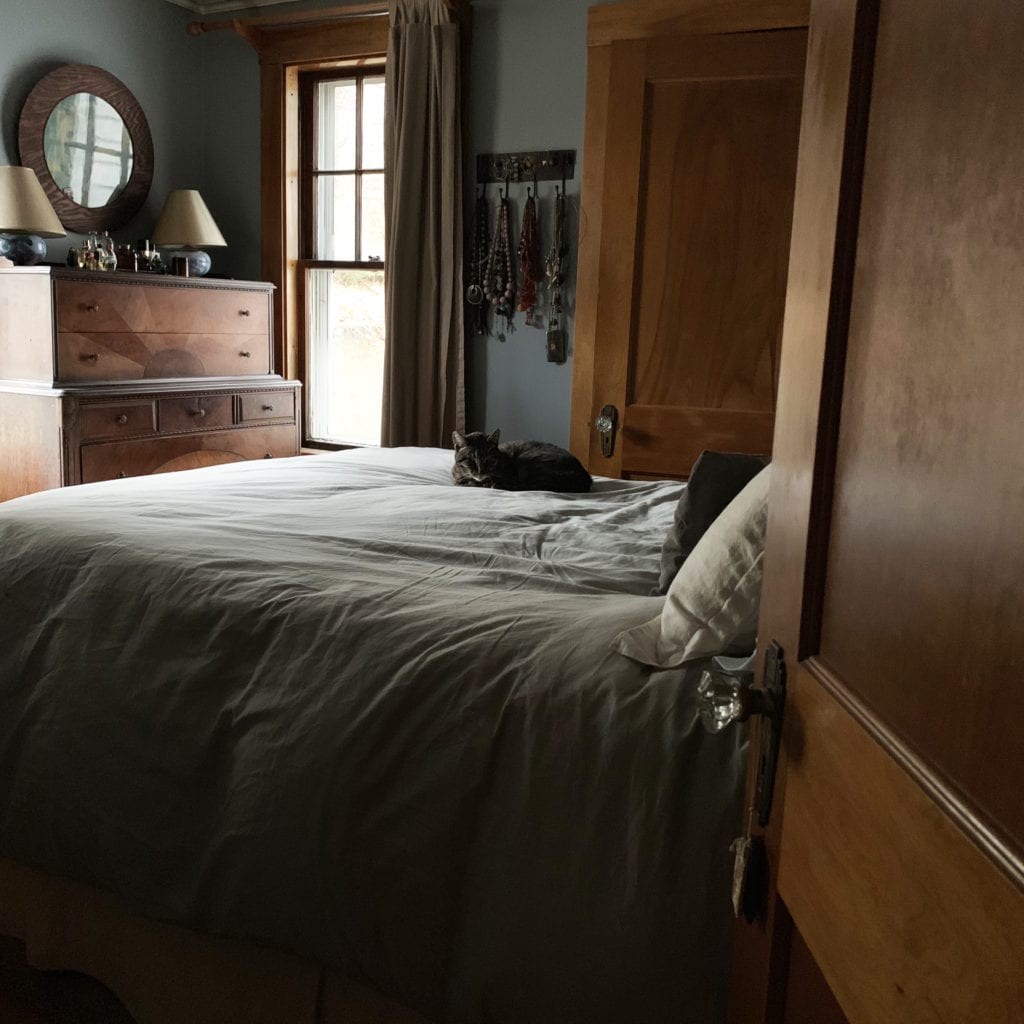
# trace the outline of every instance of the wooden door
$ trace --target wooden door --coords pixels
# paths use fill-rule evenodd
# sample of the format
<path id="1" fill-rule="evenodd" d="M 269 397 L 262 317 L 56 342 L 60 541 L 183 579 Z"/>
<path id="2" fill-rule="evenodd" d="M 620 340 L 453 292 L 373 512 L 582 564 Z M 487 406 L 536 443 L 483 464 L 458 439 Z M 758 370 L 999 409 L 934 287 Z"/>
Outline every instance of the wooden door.
<path id="1" fill-rule="evenodd" d="M 718 31 L 706 24 L 651 38 L 613 38 L 602 66 L 591 49 L 592 79 L 607 71 L 588 95 L 588 118 L 603 116 L 604 153 L 591 151 L 596 127 L 589 123 L 586 160 L 603 159 L 599 232 L 589 223 L 590 196 L 585 196 L 580 247 L 599 251 L 582 253 L 575 373 L 573 448 L 595 474 L 626 477 L 685 476 L 702 449 L 767 452 L 771 447 L 787 269 L 806 40 L 805 29 Z M 593 426 L 605 405 L 617 409 L 618 437 L 609 456 Z M 604 89 L 605 108 L 594 100 L 598 86 Z M 595 277 L 588 277 L 588 260 L 594 261 Z M 791 12 L 790 24 L 807 16 Z M 580 352 L 591 337 L 594 348 Z"/>
<path id="2" fill-rule="evenodd" d="M 736 930 L 731 1017 L 735 1023 L 847 1019 L 854 1024 L 1024 1022 L 1024 743 L 1024 427 L 1021 397 L 1024 378 L 1024 134 L 1018 128 L 1024 101 L 1024 7 L 990 0 L 911 5 L 900 0 L 813 0 L 769 517 L 760 636 L 785 647 L 790 681 L 783 744 L 784 762 L 767 837 L 773 888 L 765 920 Z M 791 961 L 803 972 L 808 961 L 826 980 L 828 1009 L 809 1017 L 794 1006 Z"/>

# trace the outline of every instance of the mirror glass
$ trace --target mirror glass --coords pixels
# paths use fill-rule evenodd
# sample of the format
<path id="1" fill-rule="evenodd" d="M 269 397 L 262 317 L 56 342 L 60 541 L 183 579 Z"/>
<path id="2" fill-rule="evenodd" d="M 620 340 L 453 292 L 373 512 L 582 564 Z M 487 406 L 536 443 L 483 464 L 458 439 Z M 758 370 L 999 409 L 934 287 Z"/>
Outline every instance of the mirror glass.
<path id="1" fill-rule="evenodd" d="M 92 208 L 104 207 L 122 192 L 130 179 L 133 163 L 132 141 L 125 122 L 110 104 L 95 94 L 80 91 L 66 97 L 55 105 L 46 123 L 44 134 L 44 149 L 47 166 L 57 186 L 65 196 L 81 206 Z"/>

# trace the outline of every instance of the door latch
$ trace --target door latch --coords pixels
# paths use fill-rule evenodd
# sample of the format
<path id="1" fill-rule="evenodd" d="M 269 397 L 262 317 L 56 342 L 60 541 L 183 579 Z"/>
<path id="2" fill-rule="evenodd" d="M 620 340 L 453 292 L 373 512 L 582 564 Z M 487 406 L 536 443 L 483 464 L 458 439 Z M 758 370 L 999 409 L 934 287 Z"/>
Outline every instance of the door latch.
<path id="1" fill-rule="evenodd" d="M 718 732 L 734 722 L 742 722 L 754 715 L 762 717 L 754 798 L 749 812 L 747 832 L 735 841 L 730 848 L 734 855 L 732 898 L 735 915 L 752 922 L 762 914 L 768 885 L 768 861 L 763 837 L 752 830 L 754 814 L 761 829 L 768 824 L 771 812 L 786 692 L 785 667 L 782 650 L 774 640 L 766 648 L 764 677 L 761 689 L 753 689 L 752 657 L 745 659 L 716 657 L 702 676 L 698 689 L 698 705 L 703 723 L 710 732 Z"/>
<path id="2" fill-rule="evenodd" d="M 782 733 L 783 714 L 786 696 L 786 676 L 782 648 L 773 640 L 766 648 L 763 690 L 771 709 L 764 716 L 761 727 L 755 801 L 759 825 L 763 828 L 767 826 L 772 808 L 775 779 Z"/>
<path id="3" fill-rule="evenodd" d="M 613 455 L 618 422 L 618 409 L 612 405 L 605 405 L 594 424 L 600 436 L 602 453 L 604 457 L 609 458 Z"/>

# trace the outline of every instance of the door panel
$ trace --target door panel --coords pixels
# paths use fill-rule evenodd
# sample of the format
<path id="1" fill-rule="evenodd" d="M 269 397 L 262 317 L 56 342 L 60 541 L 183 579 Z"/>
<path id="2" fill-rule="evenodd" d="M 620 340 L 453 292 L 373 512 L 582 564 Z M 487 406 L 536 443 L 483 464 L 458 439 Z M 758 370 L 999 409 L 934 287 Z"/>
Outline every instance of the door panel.
<path id="1" fill-rule="evenodd" d="M 968 1023 L 1024 1021 L 1024 931 L 1021 894 L 956 826 L 939 806 L 829 691 L 837 686 L 812 659 L 793 681 L 787 706 L 789 762 L 786 783 L 786 806 L 779 859 L 778 890 L 851 1024 L 944 1021 Z"/>
<path id="2" fill-rule="evenodd" d="M 831 670 L 1003 836 L 1024 877 L 1024 804 L 1019 787 L 1006 782 L 1022 768 L 1020 724 L 1024 716 L 1024 617 L 1020 595 L 1024 573 L 1024 420 L 1021 415 L 1024 368 L 1024 204 L 1024 143 L 1014 126 L 1024 105 L 1023 15 L 1019 5 L 958 4 L 958 34 L 950 35 L 947 16 L 934 6 L 888 3 L 881 7 L 847 356 L 820 652 Z"/>
<path id="3" fill-rule="evenodd" d="M 738 932 L 732 1020 L 754 1022 L 785 1020 L 786 930 L 778 925 L 790 916 L 851 1023 L 1024 1021 L 1024 807 L 1019 797 L 1024 755 L 1019 739 L 1024 618 L 1021 604 L 1024 443 L 1019 423 L 1024 307 L 1018 286 L 1024 267 L 1024 137 L 1014 130 L 1024 98 L 1019 40 L 1024 32 L 1024 7 L 985 0 L 933 6 L 885 0 L 816 0 L 813 7 L 765 568 L 761 640 L 779 639 L 787 651 L 791 679 L 775 813 L 766 840 L 777 884 L 763 924 Z"/>
<path id="4" fill-rule="evenodd" d="M 597 433 L 589 435 L 584 459 L 592 471 L 608 475 L 651 474 L 685 476 L 697 454 L 706 447 L 765 452 L 770 439 L 775 400 L 807 33 L 797 29 L 768 33 L 757 32 L 614 42 L 610 46 L 607 127 L 608 149 L 604 169 L 591 408 L 593 420 L 606 403 L 619 409 L 622 437 L 611 458 L 603 455 Z"/>

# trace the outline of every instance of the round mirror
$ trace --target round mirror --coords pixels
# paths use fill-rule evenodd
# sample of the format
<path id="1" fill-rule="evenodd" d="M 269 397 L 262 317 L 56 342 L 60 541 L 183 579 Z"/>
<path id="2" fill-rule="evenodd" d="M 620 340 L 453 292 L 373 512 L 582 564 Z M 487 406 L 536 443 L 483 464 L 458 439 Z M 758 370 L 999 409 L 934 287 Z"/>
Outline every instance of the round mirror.
<path id="1" fill-rule="evenodd" d="M 57 186 L 64 195 L 79 205 L 91 208 L 102 208 L 114 200 L 122 193 L 130 178 L 133 164 L 132 141 L 124 121 L 111 105 L 94 93 L 80 92 L 64 98 L 55 105 L 46 123 L 44 134 L 44 151 L 47 167 Z"/>
<path id="2" fill-rule="evenodd" d="M 22 163 L 35 170 L 64 227 L 76 231 L 113 230 L 125 224 L 141 208 L 151 185 L 153 165 L 152 141 L 145 115 L 127 87 L 107 71 L 87 65 L 64 65 L 42 79 L 31 92 L 22 111 L 19 127 L 19 146 Z"/>

